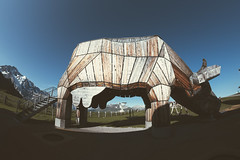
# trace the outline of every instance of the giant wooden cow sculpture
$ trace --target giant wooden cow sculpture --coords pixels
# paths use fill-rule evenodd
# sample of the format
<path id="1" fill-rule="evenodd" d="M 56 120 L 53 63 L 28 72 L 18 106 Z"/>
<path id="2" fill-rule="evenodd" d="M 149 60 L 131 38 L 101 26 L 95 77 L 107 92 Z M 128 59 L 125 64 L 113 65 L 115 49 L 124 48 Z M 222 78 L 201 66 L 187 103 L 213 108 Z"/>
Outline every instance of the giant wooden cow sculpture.
<path id="1" fill-rule="evenodd" d="M 55 124 L 56 127 L 64 128 L 70 125 L 71 112 L 72 104 L 78 106 L 77 113 L 78 120 L 80 124 L 86 123 L 87 116 L 87 107 L 95 107 L 105 108 L 107 102 L 117 96 L 141 96 L 146 106 L 146 127 L 152 126 L 156 127 L 169 124 L 169 112 L 168 101 L 171 96 L 179 103 L 196 113 L 200 115 L 213 115 L 219 112 L 220 103 L 218 99 L 212 91 L 208 81 L 220 74 L 220 66 L 215 65 L 206 68 L 206 62 L 204 62 L 202 67 L 197 73 L 193 73 L 177 54 L 158 36 L 153 36 L 149 37 L 124 38 L 114 39 L 110 39 L 106 38 L 80 43 L 75 49 L 68 67 L 59 82 L 58 89 L 58 103 Z"/>

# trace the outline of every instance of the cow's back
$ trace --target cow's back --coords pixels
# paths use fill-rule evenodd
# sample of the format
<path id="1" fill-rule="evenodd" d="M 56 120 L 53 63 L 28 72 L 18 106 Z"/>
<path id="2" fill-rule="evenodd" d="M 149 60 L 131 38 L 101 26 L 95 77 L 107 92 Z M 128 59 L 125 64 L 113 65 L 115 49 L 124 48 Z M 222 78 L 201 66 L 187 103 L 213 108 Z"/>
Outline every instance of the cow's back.
<path id="1" fill-rule="evenodd" d="M 74 50 L 71 60 L 67 69 L 59 83 L 59 86 L 63 85 L 67 88 L 69 87 L 76 88 L 84 86 L 105 86 L 109 88 L 126 89 L 140 88 L 153 87 L 160 84 L 167 85 L 171 85 L 175 77 L 174 71 L 172 67 L 172 63 L 175 63 L 174 59 L 176 56 L 169 46 L 158 36 L 150 36 L 148 37 L 138 37 L 130 38 L 110 39 L 106 38 L 80 43 Z"/>

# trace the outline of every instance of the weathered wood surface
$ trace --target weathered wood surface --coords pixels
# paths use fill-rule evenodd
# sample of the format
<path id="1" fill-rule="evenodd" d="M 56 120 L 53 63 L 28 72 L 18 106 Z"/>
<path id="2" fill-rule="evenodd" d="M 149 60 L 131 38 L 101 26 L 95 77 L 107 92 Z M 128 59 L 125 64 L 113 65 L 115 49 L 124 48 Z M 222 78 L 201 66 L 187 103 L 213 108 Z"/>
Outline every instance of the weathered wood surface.
<path id="1" fill-rule="evenodd" d="M 154 111 L 168 102 L 171 92 L 171 86 L 178 88 L 182 88 L 187 94 L 188 96 L 192 96 L 193 92 L 191 91 L 202 89 L 199 84 L 209 80 L 220 74 L 220 68 L 210 68 L 193 75 L 193 73 L 185 63 L 159 36 L 150 36 L 150 37 L 108 38 L 99 39 L 81 43 L 74 49 L 70 62 L 67 69 L 62 76 L 59 82 L 58 89 L 58 97 L 63 100 L 67 99 L 71 92 L 73 96 L 74 105 L 79 105 L 82 99 L 83 107 L 88 107 L 92 104 L 96 107 L 99 106 L 102 108 L 106 107 L 106 103 L 116 95 L 125 96 L 133 96 L 140 95 L 144 97 L 144 101 L 148 104 L 146 112 L 146 121 L 151 121 Z M 66 105 L 61 101 L 58 110 L 60 117 L 64 117 Z M 136 89 L 140 89 L 144 88 L 146 93 L 137 93 Z M 100 95 L 103 94 L 103 98 L 95 98 L 96 101 L 92 103 L 92 98 Z M 105 89 L 112 89 L 112 91 L 107 90 Z"/>

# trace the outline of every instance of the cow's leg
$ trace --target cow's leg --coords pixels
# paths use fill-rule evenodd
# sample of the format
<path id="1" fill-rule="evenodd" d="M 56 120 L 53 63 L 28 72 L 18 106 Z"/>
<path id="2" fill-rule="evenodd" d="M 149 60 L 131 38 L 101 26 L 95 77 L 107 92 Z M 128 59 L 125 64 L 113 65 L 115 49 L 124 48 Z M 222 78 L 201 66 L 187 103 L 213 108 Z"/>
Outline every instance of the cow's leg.
<path id="1" fill-rule="evenodd" d="M 171 90 L 169 86 L 163 85 L 159 85 L 154 87 L 153 87 L 148 94 L 148 96 L 151 102 L 151 108 L 147 109 L 146 112 L 146 127 L 151 127 L 151 126 L 155 127 L 166 126 L 170 124 L 170 110 L 169 106 L 168 101 L 170 97 Z"/>
<path id="2" fill-rule="evenodd" d="M 86 108 L 80 103 L 78 107 L 77 108 L 76 112 L 77 118 L 77 125 L 82 126 L 80 127 L 86 126 L 87 121 L 87 117 L 88 109 Z"/>
<path id="3" fill-rule="evenodd" d="M 61 128 L 65 128 L 70 126 L 71 124 L 71 120 L 72 102 L 72 97 L 68 90 L 64 87 L 59 87 L 58 90 L 58 99 L 56 112 L 55 125 L 56 127 Z"/>

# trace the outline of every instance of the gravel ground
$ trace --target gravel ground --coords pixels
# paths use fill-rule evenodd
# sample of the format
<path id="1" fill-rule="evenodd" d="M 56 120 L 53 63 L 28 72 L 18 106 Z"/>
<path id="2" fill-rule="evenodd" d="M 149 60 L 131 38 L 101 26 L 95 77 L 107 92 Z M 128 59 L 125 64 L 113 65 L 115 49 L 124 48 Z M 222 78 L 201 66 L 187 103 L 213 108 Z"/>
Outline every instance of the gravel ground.
<path id="1" fill-rule="evenodd" d="M 0 122 L 1 126 L 0 131 L 0 159 L 15 160 L 41 160 L 45 159 L 58 160 L 72 160 L 76 159 L 87 160 L 129 160 L 149 160 L 153 159 L 174 160 L 178 159 L 191 160 L 240 160 L 240 110 L 225 112 L 219 120 L 211 121 L 202 121 L 183 124 L 157 129 L 149 129 L 145 130 L 141 128 L 139 130 L 135 128 L 112 128 L 98 127 L 90 128 L 91 132 L 88 134 L 89 128 L 76 129 L 76 131 L 63 130 L 55 129 L 53 124 L 42 122 L 31 121 L 21 124 L 14 120 L 14 115 L 6 111 L 0 110 Z M 120 130 L 127 132 L 122 133 L 116 132 Z M 114 133 L 109 133 L 110 131 L 114 131 Z"/>

